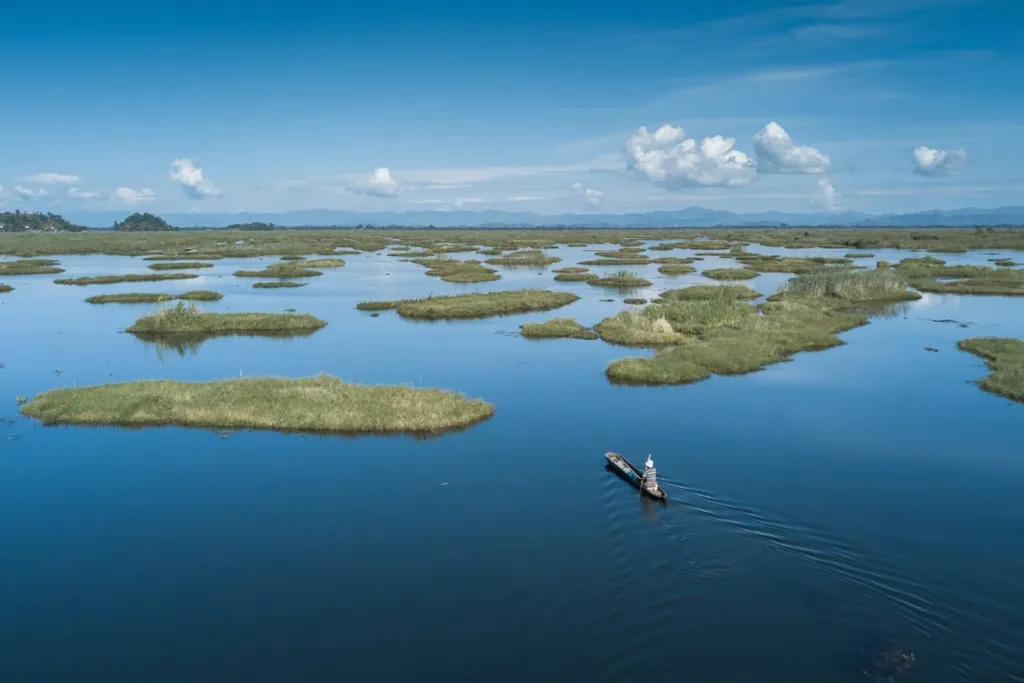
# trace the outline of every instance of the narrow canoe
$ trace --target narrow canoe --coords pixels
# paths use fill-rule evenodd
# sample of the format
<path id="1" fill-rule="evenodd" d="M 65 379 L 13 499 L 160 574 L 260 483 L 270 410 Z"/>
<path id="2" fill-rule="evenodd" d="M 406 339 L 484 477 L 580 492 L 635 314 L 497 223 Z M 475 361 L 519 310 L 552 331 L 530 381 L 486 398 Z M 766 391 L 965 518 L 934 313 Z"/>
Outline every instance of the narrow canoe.
<path id="1" fill-rule="evenodd" d="M 613 452 L 609 452 L 605 454 L 608 467 L 617 473 L 635 486 L 640 489 L 642 495 L 646 495 L 651 498 L 663 501 L 667 499 L 666 493 L 659 487 L 653 490 L 648 490 L 641 485 L 642 481 L 642 471 L 637 468 L 633 465 L 621 455 Z"/>

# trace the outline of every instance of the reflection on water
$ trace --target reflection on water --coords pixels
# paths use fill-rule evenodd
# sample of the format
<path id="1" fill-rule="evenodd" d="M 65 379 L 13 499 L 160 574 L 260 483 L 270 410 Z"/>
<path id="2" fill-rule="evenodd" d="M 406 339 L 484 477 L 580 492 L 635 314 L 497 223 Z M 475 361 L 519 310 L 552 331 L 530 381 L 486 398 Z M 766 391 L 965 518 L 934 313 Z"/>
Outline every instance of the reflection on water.
<path id="1" fill-rule="evenodd" d="M 181 357 L 198 355 L 201 346 L 210 339 L 230 337 L 259 337 L 277 339 L 289 339 L 308 336 L 319 330 L 310 331 L 293 331 L 285 332 L 277 331 L 243 332 L 193 333 L 179 333 L 173 334 L 141 332 L 131 333 L 145 345 L 155 348 L 159 360 L 165 361 L 164 352 L 171 352 Z"/>

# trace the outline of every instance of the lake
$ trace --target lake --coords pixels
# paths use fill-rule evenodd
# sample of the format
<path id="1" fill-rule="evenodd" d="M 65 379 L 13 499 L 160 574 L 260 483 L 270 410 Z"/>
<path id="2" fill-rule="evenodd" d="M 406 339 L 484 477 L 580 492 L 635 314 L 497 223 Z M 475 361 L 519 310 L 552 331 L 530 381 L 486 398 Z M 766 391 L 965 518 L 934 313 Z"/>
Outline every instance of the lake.
<path id="1" fill-rule="evenodd" d="M 892 680 L 983 683 L 1024 680 L 1024 406 L 980 390 L 973 382 L 988 373 L 981 359 L 955 349 L 957 340 L 977 336 L 1024 336 L 1024 299 L 927 294 L 841 336 L 846 345 L 744 375 L 673 387 L 614 387 L 603 374 L 608 361 L 649 352 L 582 340 L 527 340 L 517 335 L 520 323 L 568 315 L 589 326 L 625 307 L 622 293 L 579 283 L 553 283 L 551 268 L 500 269 L 501 281 L 461 286 L 426 277 L 422 267 L 379 254 L 353 256 L 300 289 L 258 290 L 231 272 L 273 262 L 273 258 L 217 261 L 193 280 L 89 287 L 56 286 L 49 275 L 3 277 L 16 288 L 0 301 L 0 485 L 0 682 L 13 683 L 433 680 L 462 681 L 654 681 L 820 683 L 887 680 L 880 658 L 913 654 L 913 666 Z M 179 429 L 45 428 L 17 415 L 16 399 L 59 387 L 154 378 L 201 380 L 264 375 L 296 377 L 330 373 L 348 381 L 448 388 L 495 403 L 495 417 L 466 431 L 435 437 L 330 437 Z M 226 296 L 203 310 L 312 313 L 330 324 L 312 336 L 289 339 L 220 338 L 177 352 L 120 332 L 153 305 L 85 305 L 89 294 L 182 291 L 210 288 Z M 354 310 L 356 302 L 524 287 L 572 291 L 583 298 L 559 311 L 460 322 L 417 322 Z M 653 504 L 604 468 L 603 454 L 613 449 L 639 464 L 652 453 L 670 501 Z M 63 256 L 64 278 L 148 270 L 140 257 Z M 631 297 L 707 281 L 699 275 L 666 277 L 652 265 L 628 267 L 654 283 Z M 941 255 L 952 264 L 983 263 L 1012 251 Z M 744 284 L 770 295 L 789 275 L 765 274 Z M 566 267 L 592 256 L 592 247 L 552 249 Z M 762 253 L 842 256 L 842 250 L 751 248 Z M 876 259 L 898 261 L 912 253 L 875 249 Z M 709 256 L 699 270 L 736 264 Z"/>

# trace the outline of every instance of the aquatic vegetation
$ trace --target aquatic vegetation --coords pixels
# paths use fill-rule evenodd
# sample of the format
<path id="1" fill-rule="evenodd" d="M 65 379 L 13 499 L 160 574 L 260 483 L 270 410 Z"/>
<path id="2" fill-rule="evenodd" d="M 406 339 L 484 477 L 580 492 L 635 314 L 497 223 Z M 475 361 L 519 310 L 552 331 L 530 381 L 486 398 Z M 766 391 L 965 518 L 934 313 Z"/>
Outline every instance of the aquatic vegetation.
<path id="1" fill-rule="evenodd" d="M 785 360 L 797 352 L 824 349 L 841 344 L 836 334 L 868 322 L 861 314 L 840 311 L 794 300 L 762 304 L 759 308 L 763 314 L 742 315 L 730 323 L 719 317 L 721 324 L 709 325 L 668 348 L 657 350 L 653 357 L 621 359 L 610 363 L 606 370 L 607 376 L 615 382 L 640 384 L 684 384 L 703 380 L 714 374 L 739 374 L 756 371 L 768 365 Z M 752 306 L 732 302 L 738 306 L 746 306 L 756 313 Z M 601 333 L 600 324 L 594 329 Z"/>
<path id="2" fill-rule="evenodd" d="M 597 334 L 570 318 L 555 318 L 542 323 L 528 323 L 520 325 L 521 335 L 525 337 L 537 339 L 564 338 L 572 338 L 589 340 L 598 339 Z"/>
<path id="3" fill-rule="evenodd" d="M 624 310 L 609 318 L 603 320 L 594 326 L 594 330 L 602 340 L 610 343 L 628 346 L 654 346 L 676 344 L 684 340 L 683 335 L 677 333 L 666 318 L 656 315 L 656 307 L 649 306 L 638 310 Z"/>
<path id="4" fill-rule="evenodd" d="M 324 275 L 320 270 L 313 270 L 307 267 L 308 261 L 299 261 L 297 262 L 280 262 L 271 264 L 262 270 L 240 270 L 232 273 L 237 277 L 272 278 L 290 279 L 304 277 L 314 277 Z"/>
<path id="5" fill-rule="evenodd" d="M 650 263 L 659 264 L 684 265 L 689 264 L 701 259 L 693 257 L 660 257 L 651 259 Z"/>
<path id="6" fill-rule="evenodd" d="M 705 277 L 718 280 L 740 280 L 751 279 L 759 275 L 755 271 L 744 268 L 719 268 L 706 270 L 700 274 Z"/>
<path id="7" fill-rule="evenodd" d="M 794 277 L 781 285 L 778 295 L 770 298 L 774 300 L 784 296 L 825 297 L 851 302 L 859 302 L 870 301 L 874 302 L 911 300 L 920 298 L 919 294 L 907 290 L 908 283 L 894 269 L 853 270 L 839 266 L 831 266 Z"/>
<path id="8" fill-rule="evenodd" d="M 221 260 L 224 256 L 213 254 L 189 253 L 180 253 L 178 254 L 162 254 L 147 256 L 142 259 L 146 261 L 171 261 L 194 260 Z"/>
<path id="9" fill-rule="evenodd" d="M 280 257 L 280 261 L 299 261 L 306 260 L 306 256 L 298 255 L 285 255 Z"/>
<path id="10" fill-rule="evenodd" d="M 64 272 L 64 269 L 57 267 L 57 261 L 50 259 L 22 259 L 11 261 L 0 261 L 0 275 L 26 275 L 49 274 L 56 274 Z"/>
<path id="11" fill-rule="evenodd" d="M 335 377 L 321 375 L 302 379 L 250 378 L 198 383 L 154 380 L 51 390 L 36 397 L 21 408 L 21 412 L 46 424 L 145 426 L 178 426 L 221 429 L 249 429 L 330 433 L 426 433 L 465 427 L 491 417 L 495 411 L 492 404 L 447 390 L 416 388 L 405 386 L 371 386 L 345 383 Z"/>
<path id="12" fill-rule="evenodd" d="M 555 273 L 562 274 L 583 273 L 589 271 L 589 268 L 585 267 L 563 267 L 554 270 Z"/>
<path id="13" fill-rule="evenodd" d="M 232 313 L 207 313 L 199 311 L 194 305 L 189 305 L 179 302 L 176 306 L 160 310 L 151 315 L 141 318 L 125 330 L 133 334 L 196 334 L 213 335 L 220 334 L 301 333 L 314 331 L 326 326 L 326 322 L 308 314 Z"/>
<path id="14" fill-rule="evenodd" d="M 507 266 L 546 266 L 560 261 L 561 259 L 557 257 L 550 256 L 539 250 L 524 250 L 517 251 L 493 258 L 487 260 L 486 263 L 494 265 Z"/>
<path id="15" fill-rule="evenodd" d="M 646 265 L 650 263 L 650 259 L 645 257 L 634 257 L 630 258 L 594 259 L 581 261 L 579 265 L 586 266 L 613 266 L 620 267 L 624 265 Z"/>
<path id="16" fill-rule="evenodd" d="M 558 273 L 552 278 L 556 281 L 562 281 L 573 282 L 571 281 L 587 282 L 595 280 L 599 278 L 598 274 L 586 273 Z"/>
<path id="17" fill-rule="evenodd" d="M 683 300 L 692 299 L 707 299 L 723 297 L 735 300 L 746 300 L 755 299 L 761 296 L 759 292 L 742 285 L 723 284 L 725 285 L 692 285 L 684 288 L 669 290 L 662 293 L 661 297 L 666 300 L 679 299 Z"/>
<path id="18" fill-rule="evenodd" d="M 153 263 L 148 266 L 150 269 L 158 271 L 171 270 L 182 270 L 206 268 L 213 267 L 212 263 L 197 261 L 195 262 L 159 262 Z"/>
<path id="19" fill-rule="evenodd" d="M 413 260 L 412 262 L 428 268 L 426 272 L 428 276 L 439 277 L 442 281 L 463 283 L 493 281 L 498 280 L 502 277 L 495 270 L 486 267 L 476 260 L 470 260 L 462 261 L 443 256 L 437 258 Z"/>
<path id="20" fill-rule="evenodd" d="M 173 280 L 194 279 L 199 277 L 195 274 L 177 273 L 156 273 L 152 274 L 133 274 L 86 277 L 54 280 L 54 284 L 80 286 L 161 281 Z"/>
<path id="21" fill-rule="evenodd" d="M 855 252 L 852 252 L 844 254 L 844 258 L 849 259 L 868 258 L 872 258 L 876 255 L 872 253 Z"/>
<path id="22" fill-rule="evenodd" d="M 647 303 L 647 300 L 642 298 L 626 298 L 622 302 L 631 305 L 642 305 Z"/>
<path id="23" fill-rule="evenodd" d="M 736 260 L 743 264 L 743 266 L 758 273 L 775 272 L 800 274 L 810 272 L 826 265 L 838 265 L 849 264 L 850 260 L 846 258 L 808 257 L 807 258 L 793 257 L 768 256 L 759 254 L 752 254 L 744 252 L 735 256 Z"/>
<path id="24" fill-rule="evenodd" d="M 305 286 L 309 283 L 303 283 L 284 280 L 279 281 L 261 282 L 253 283 L 252 287 L 262 289 L 289 288 L 296 288 Z"/>
<path id="25" fill-rule="evenodd" d="M 648 259 L 637 252 L 626 248 L 614 251 L 595 251 L 594 255 L 601 258 L 618 259 L 642 260 L 647 261 Z"/>
<path id="26" fill-rule="evenodd" d="M 0 284 L 0 293 L 6 293 L 14 290 L 14 288 L 8 285 L 1 283 Z"/>
<path id="27" fill-rule="evenodd" d="M 216 292 L 204 290 L 197 290 L 180 294 L 146 293 L 130 293 L 99 295 L 92 296 L 85 299 L 87 303 L 97 304 L 118 303 L 134 304 L 149 303 L 159 303 L 177 300 L 184 301 L 217 301 L 223 298 L 222 294 Z"/>
<path id="28" fill-rule="evenodd" d="M 338 258 L 326 258 L 322 259 L 305 259 L 298 267 L 305 268 L 320 269 L 339 268 L 345 266 L 345 261 Z"/>
<path id="29" fill-rule="evenodd" d="M 421 299 L 386 302 L 365 302 L 356 306 L 361 310 L 381 310 L 394 308 L 401 317 L 434 320 L 479 318 L 556 309 L 569 304 L 580 298 L 572 293 L 533 289 L 520 290 L 432 297 Z"/>
<path id="30" fill-rule="evenodd" d="M 994 265 L 1002 267 L 1014 267 L 1019 265 L 1011 259 L 1005 258 L 1001 258 L 999 259 L 991 259 Z"/>
<path id="31" fill-rule="evenodd" d="M 651 286 L 650 282 L 629 271 L 621 270 L 604 277 L 587 280 L 588 284 L 597 286 L 618 288 L 625 289 Z"/>
<path id="32" fill-rule="evenodd" d="M 986 360 L 990 374 L 978 381 L 979 386 L 988 391 L 1018 401 L 1024 402 L 1024 341 L 1012 338 L 985 337 L 964 339 L 958 342 L 958 348 L 976 355 Z"/>
<path id="33" fill-rule="evenodd" d="M 905 259 L 893 267 L 916 289 L 926 292 L 974 295 L 995 295 L 1024 296 L 1024 271 L 1012 269 L 981 266 L 948 266 L 944 261 L 930 257 Z"/>
<path id="34" fill-rule="evenodd" d="M 658 267 L 658 272 L 667 275 L 681 275 L 694 273 L 696 270 L 693 266 L 682 264 L 667 264 Z"/>

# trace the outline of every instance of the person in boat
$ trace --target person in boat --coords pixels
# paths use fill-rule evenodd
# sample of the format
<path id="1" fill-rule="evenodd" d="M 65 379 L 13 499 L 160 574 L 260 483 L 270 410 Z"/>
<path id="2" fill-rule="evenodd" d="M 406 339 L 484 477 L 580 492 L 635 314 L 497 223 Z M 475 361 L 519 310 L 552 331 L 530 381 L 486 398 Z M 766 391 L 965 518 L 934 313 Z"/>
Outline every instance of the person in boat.
<path id="1" fill-rule="evenodd" d="M 656 470 L 652 459 L 650 453 L 645 463 L 645 469 L 642 476 L 642 483 L 643 488 L 649 491 L 657 491 L 658 487 L 656 477 Z"/>

